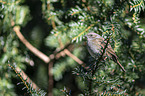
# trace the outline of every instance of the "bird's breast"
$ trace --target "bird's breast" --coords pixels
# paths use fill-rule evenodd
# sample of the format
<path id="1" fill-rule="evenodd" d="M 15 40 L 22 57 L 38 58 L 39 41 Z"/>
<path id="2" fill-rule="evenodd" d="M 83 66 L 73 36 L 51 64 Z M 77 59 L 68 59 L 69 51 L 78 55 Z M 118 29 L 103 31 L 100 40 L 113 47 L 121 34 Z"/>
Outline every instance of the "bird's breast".
<path id="1" fill-rule="evenodd" d="M 92 41 L 88 41 L 87 44 L 88 50 L 91 56 L 95 58 L 98 58 L 96 57 L 100 56 L 100 55 L 101 51 L 100 53 L 101 49 L 101 45 L 100 44 L 102 43 L 95 40 L 90 40 Z"/>

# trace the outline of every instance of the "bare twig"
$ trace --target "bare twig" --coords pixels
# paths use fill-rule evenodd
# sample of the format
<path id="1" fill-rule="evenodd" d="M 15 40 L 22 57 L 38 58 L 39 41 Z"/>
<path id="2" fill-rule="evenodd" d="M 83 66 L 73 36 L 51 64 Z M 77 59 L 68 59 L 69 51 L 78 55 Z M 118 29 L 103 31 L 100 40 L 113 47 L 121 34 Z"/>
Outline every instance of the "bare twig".
<path id="1" fill-rule="evenodd" d="M 78 64 L 82 65 L 83 63 L 84 62 L 79 59 L 74 55 L 67 49 L 65 49 L 64 52 L 66 54 L 76 61 Z"/>
<path id="2" fill-rule="evenodd" d="M 48 96 L 53 96 L 53 73 L 52 75 L 51 70 L 53 67 L 53 61 L 51 61 L 48 66 L 48 79 L 49 77 L 48 84 Z"/>
<path id="3" fill-rule="evenodd" d="M 67 49 L 64 49 L 64 53 L 73 59 L 80 65 L 81 65 L 86 68 L 85 63 L 78 58 L 74 55 Z"/>
<path id="4" fill-rule="evenodd" d="M 65 57 L 63 56 L 67 55 L 77 62 L 78 64 L 82 66 L 86 69 L 87 69 L 89 68 L 85 66 L 87 65 L 81 60 L 70 52 L 68 49 L 63 49 L 65 50 L 62 50 L 58 53 L 55 55 L 56 54 L 52 54 L 49 56 L 51 59 L 55 59 L 53 58 L 58 59 L 61 57 Z"/>
<path id="5" fill-rule="evenodd" d="M 22 42 L 24 44 L 25 44 L 26 47 L 33 53 L 41 59 L 46 63 L 50 62 L 50 58 L 41 52 L 29 43 L 24 37 L 21 33 L 20 31 L 20 27 L 19 26 L 15 26 L 13 29 L 16 33 L 19 38 Z"/>

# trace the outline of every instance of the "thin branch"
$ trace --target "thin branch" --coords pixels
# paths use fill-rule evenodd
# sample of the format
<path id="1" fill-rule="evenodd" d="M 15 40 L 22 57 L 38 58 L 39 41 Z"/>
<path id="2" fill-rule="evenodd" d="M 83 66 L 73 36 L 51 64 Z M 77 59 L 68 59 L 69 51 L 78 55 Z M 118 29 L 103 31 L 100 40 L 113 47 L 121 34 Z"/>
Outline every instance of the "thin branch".
<path id="1" fill-rule="evenodd" d="M 67 55 L 77 62 L 78 64 L 82 66 L 86 69 L 87 69 L 89 68 L 85 66 L 87 65 L 81 60 L 70 52 L 68 49 L 64 49 L 63 51 L 59 51 L 61 52 L 56 54 L 57 55 L 51 54 L 50 57 L 51 55 L 51 59 L 55 59 L 53 58 L 58 59 L 62 56 L 65 57 L 63 56 Z"/>
<path id="2" fill-rule="evenodd" d="M 16 33 L 19 38 L 22 42 L 24 44 L 25 44 L 26 47 L 33 53 L 41 59 L 46 63 L 50 62 L 50 58 L 41 52 L 29 43 L 24 37 L 21 33 L 20 31 L 20 27 L 19 26 L 15 26 L 13 29 Z"/>
<path id="3" fill-rule="evenodd" d="M 48 79 L 49 77 L 48 84 L 48 96 L 53 96 L 53 75 L 51 71 L 53 67 L 53 61 L 51 61 L 48 66 Z"/>
<path id="4" fill-rule="evenodd" d="M 74 55 L 67 49 L 65 49 L 64 52 L 66 54 L 76 61 L 77 63 L 81 65 L 84 64 L 83 61 L 82 61 Z"/>
<path id="5" fill-rule="evenodd" d="M 18 67 L 15 68 L 9 64 L 8 63 L 9 68 L 10 66 L 20 78 L 23 82 L 27 88 L 28 89 L 29 89 L 28 85 L 25 83 L 28 82 L 28 83 L 31 82 L 31 87 L 34 89 L 40 89 L 31 79 L 27 76 L 23 70 Z M 24 81 L 25 79 L 26 81 L 27 82 Z"/>

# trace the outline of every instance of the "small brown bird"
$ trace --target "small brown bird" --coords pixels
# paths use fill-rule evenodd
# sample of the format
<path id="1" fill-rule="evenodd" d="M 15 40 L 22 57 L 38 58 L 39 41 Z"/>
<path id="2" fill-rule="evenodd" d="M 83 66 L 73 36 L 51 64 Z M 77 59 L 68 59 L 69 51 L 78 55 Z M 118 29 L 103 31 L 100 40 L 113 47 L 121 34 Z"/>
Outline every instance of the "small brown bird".
<path id="1" fill-rule="evenodd" d="M 89 33 L 86 35 L 87 39 L 87 47 L 90 54 L 93 58 L 98 59 L 99 55 L 100 57 L 103 52 L 104 47 L 105 48 L 107 41 L 105 41 L 105 39 L 99 35 L 95 33 Z M 126 71 L 123 66 L 119 63 L 118 58 L 115 53 L 115 52 L 112 48 L 110 44 L 109 43 L 106 49 L 104 55 L 103 53 L 103 57 L 107 57 L 107 56 L 111 58 L 114 62 L 118 64 L 125 73 Z"/>

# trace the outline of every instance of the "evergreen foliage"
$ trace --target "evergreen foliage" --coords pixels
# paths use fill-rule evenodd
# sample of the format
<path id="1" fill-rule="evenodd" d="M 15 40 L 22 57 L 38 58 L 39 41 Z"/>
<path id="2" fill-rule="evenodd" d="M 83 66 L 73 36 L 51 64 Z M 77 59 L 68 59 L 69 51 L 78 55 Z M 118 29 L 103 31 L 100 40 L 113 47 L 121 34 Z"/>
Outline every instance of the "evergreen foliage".
<path id="1" fill-rule="evenodd" d="M 0 95 L 5 96 L 28 95 L 37 96 L 46 96 L 44 95 L 53 96 L 63 95 L 70 96 L 88 96 L 121 95 L 145 95 L 145 58 L 145 24 L 144 0 L 1 0 L 0 3 L 0 70 Z M 125 74 L 114 62 L 108 58 L 104 62 L 101 57 L 97 60 L 94 60 L 89 54 L 86 48 L 86 40 L 83 36 L 90 32 L 95 32 L 105 38 L 111 45 L 119 58 L 119 62 L 123 65 L 126 71 Z M 25 80 L 23 72 L 16 69 L 19 68 L 27 74 L 27 78 Z M 39 90 L 34 88 L 34 83 L 38 86 Z M 19 26 L 21 29 L 15 30 L 15 26 Z M 28 78 L 32 80 L 32 82 L 28 82 Z M 28 47 L 32 44 L 32 47 Z M 38 55 L 39 50 L 41 51 Z M 22 33 L 22 36 L 19 34 Z"/>

